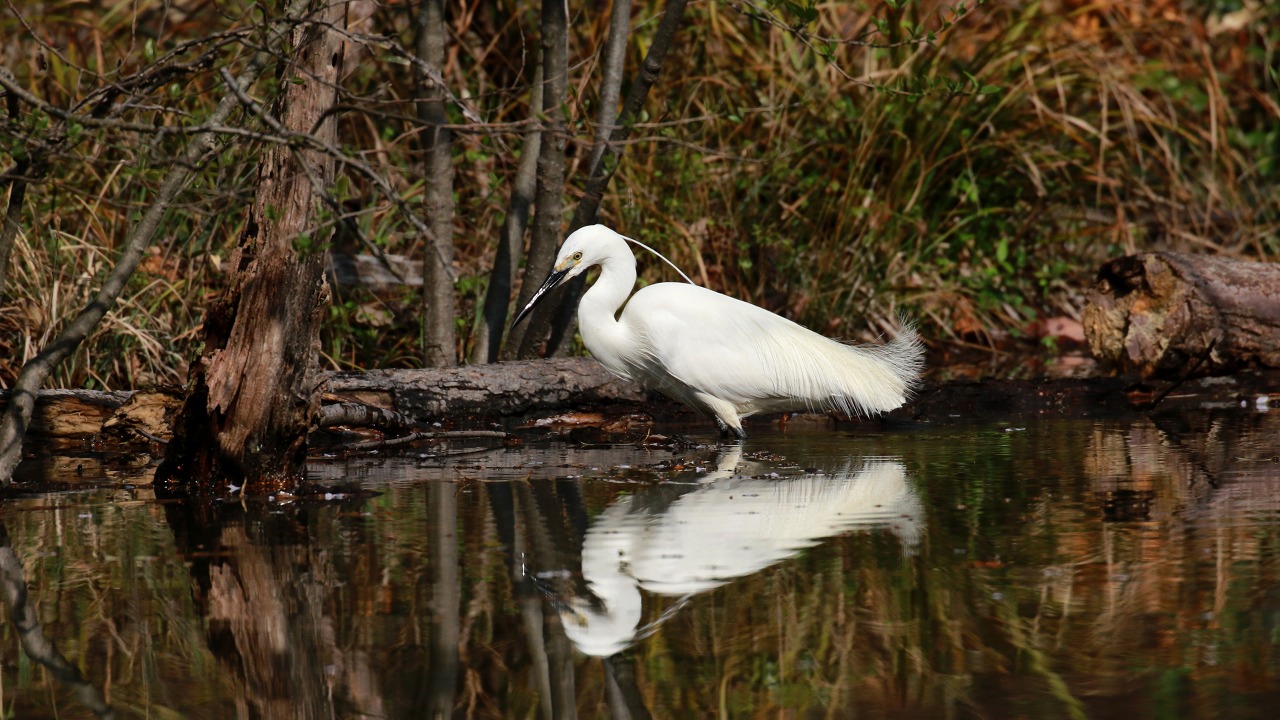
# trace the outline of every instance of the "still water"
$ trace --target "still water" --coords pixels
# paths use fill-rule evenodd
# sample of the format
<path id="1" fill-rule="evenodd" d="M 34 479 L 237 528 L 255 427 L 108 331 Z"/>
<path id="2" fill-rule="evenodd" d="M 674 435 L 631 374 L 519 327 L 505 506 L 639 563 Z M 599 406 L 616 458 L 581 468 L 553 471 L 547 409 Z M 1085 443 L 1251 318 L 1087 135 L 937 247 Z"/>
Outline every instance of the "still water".
<path id="1" fill-rule="evenodd" d="M 0 564 L 7 621 L 0 628 L 0 710 L 5 717 L 292 718 L 598 718 L 1271 718 L 1280 701 L 1280 413 L 1240 409 L 1121 420 L 1054 420 L 885 430 L 794 425 L 784 431 L 760 428 L 741 446 L 644 447 L 542 440 L 514 448 L 456 447 L 409 456 L 316 462 L 313 474 L 330 498 L 191 505 L 156 501 L 143 474 L 80 464 L 78 481 L 110 479 L 107 487 L 3 500 Z"/>

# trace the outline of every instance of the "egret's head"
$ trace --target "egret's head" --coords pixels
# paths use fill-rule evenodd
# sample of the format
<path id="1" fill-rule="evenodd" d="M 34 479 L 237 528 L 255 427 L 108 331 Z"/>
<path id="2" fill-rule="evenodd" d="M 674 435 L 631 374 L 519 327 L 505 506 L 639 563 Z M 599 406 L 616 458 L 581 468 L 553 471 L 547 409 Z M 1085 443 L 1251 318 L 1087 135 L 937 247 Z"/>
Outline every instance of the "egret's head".
<path id="1" fill-rule="evenodd" d="M 569 235 L 561 247 L 551 272 L 543 284 L 535 293 L 529 302 L 517 315 L 512 324 L 513 327 L 522 321 L 547 292 L 604 260 L 612 246 L 623 243 L 621 236 L 603 225 L 592 225 L 581 228 Z"/>

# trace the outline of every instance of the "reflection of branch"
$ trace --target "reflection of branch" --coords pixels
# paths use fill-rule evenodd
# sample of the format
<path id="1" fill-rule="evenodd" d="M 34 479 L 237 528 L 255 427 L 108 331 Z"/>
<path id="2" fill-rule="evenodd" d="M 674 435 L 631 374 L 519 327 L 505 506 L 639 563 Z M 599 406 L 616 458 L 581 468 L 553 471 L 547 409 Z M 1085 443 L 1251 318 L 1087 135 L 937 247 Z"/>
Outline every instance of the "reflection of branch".
<path id="1" fill-rule="evenodd" d="M 99 690 L 82 676 L 78 669 L 59 652 L 53 642 L 44 634 L 35 609 L 29 602 L 28 590 L 21 563 L 11 546 L 5 525 L 0 520 L 0 597 L 10 611 L 9 617 L 18 632 L 22 648 L 28 657 L 48 669 L 56 680 L 70 688 L 80 703 L 87 707 L 96 715 L 103 718 L 116 718 L 113 708 L 105 702 Z"/>

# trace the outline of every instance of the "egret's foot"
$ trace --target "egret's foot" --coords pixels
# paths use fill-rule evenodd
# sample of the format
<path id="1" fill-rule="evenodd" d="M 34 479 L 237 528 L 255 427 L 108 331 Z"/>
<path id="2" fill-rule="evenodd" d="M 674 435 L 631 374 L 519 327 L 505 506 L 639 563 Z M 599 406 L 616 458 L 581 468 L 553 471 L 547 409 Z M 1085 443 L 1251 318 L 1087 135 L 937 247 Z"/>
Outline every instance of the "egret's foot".
<path id="1" fill-rule="evenodd" d="M 740 441 L 745 440 L 746 434 L 744 430 L 741 426 L 731 427 L 717 416 L 716 421 L 722 439 L 734 439 Z"/>

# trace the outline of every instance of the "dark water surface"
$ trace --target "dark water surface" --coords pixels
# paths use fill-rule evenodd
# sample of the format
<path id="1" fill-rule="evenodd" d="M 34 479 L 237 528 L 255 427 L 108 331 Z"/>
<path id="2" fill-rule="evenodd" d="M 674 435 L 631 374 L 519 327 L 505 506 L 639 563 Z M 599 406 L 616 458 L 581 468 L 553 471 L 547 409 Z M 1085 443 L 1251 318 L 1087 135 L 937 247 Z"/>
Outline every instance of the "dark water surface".
<path id="1" fill-rule="evenodd" d="M 7 621 L 0 626 L 0 715 L 23 718 L 137 717 L 160 718 L 298 717 L 303 718 L 544 717 L 769 718 L 1272 718 L 1280 705 L 1280 414 L 1250 408 L 1127 420 L 1058 420 L 885 430 L 793 425 L 786 431 L 759 429 L 741 447 L 653 448 L 552 442 L 455 455 L 315 463 L 315 479 L 336 494 L 328 501 L 258 501 L 206 507 L 157 502 L 142 476 L 112 470 L 113 487 L 7 499 L 0 507 L 6 538 L 0 550 Z M 62 479 L 101 480 L 96 464 Z"/>

